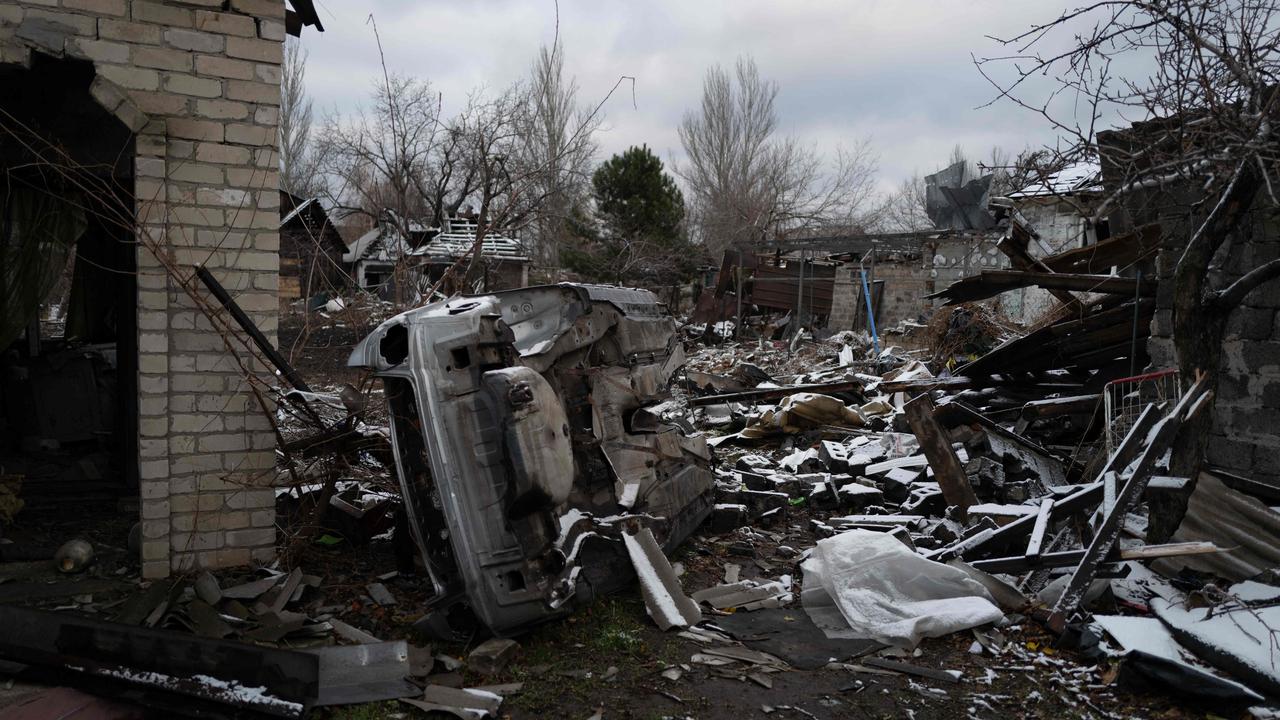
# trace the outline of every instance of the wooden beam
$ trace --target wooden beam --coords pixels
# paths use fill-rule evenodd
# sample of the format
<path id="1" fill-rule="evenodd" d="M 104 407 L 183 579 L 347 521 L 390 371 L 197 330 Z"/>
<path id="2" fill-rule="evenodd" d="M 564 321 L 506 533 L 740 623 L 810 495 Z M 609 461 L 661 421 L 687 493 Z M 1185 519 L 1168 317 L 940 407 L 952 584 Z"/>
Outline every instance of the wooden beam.
<path id="1" fill-rule="evenodd" d="M 1016 223 L 1012 227 L 1014 237 L 1007 237 L 1000 240 L 996 247 L 1008 256 L 1012 265 L 1019 270 L 1037 270 L 1043 272 L 1053 272 L 1049 267 L 1031 257 L 1026 250 L 1026 243 L 1029 238 L 1026 230 Z M 1078 308 L 1082 305 L 1079 300 L 1068 291 L 1058 289 L 1048 290 L 1054 297 L 1070 306 Z M 1021 239 L 1020 243 L 1012 238 Z"/>
<path id="2" fill-rule="evenodd" d="M 1139 290 L 1144 297 L 1155 296 L 1158 283 L 1150 280 L 1095 274 L 1058 273 L 1020 270 L 988 270 L 959 280 L 942 290 L 925 296 L 927 298 L 944 298 L 948 305 L 964 302 L 971 302 L 997 296 L 1002 293 L 1026 287 L 1039 287 L 1044 289 L 1112 294 L 1132 298 Z"/>
<path id="3" fill-rule="evenodd" d="M 1121 531 L 1125 515 L 1142 497 L 1156 463 L 1173 442 L 1186 414 L 1199 406 L 1198 400 L 1206 393 L 1202 379 L 1188 390 L 1171 412 L 1160 420 L 1142 439 L 1143 450 L 1134 463 L 1124 469 L 1121 477 L 1125 482 L 1117 495 L 1115 506 L 1106 514 L 1048 619 L 1048 627 L 1059 634 L 1065 632 L 1067 623 L 1078 613 L 1080 604 L 1099 566 L 1112 551 Z M 1113 457 L 1103 470 L 1103 474 L 1118 469 Z M 1138 433 L 1131 431 L 1125 443 Z M 1153 406 L 1149 406 L 1144 416 L 1149 414 Z"/>
<path id="4" fill-rule="evenodd" d="M 964 559 L 989 557 L 995 552 L 1012 548 L 1030 534 L 1038 517 L 1028 515 L 999 528 L 978 542 L 974 542 L 970 539 L 963 539 L 944 547 L 923 553 L 927 558 L 937 560 L 958 557 Z M 1102 483 L 1096 482 L 1080 488 L 1055 502 L 1051 511 L 1051 521 L 1060 521 L 1075 513 L 1091 508 L 1100 502 L 1102 495 Z"/>
<path id="5" fill-rule="evenodd" d="M 1087 551 L 1082 549 L 1046 553 L 1034 558 L 1026 556 L 1018 556 L 973 561 L 969 563 L 973 568 L 990 573 L 1019 573 L 1031 570 L 1060 567 L 1069 567 L 1078 563 L 1084 558 Z M 1186 542 L 1160 545 L 1151 545 L 1134 548 L 1118 549 L 1101 562 L 1106 563 L 1128 560 L 1147 560 L 1168 557 L 1216 553 L 1224 550 L 1211 542 Z"/>
<path id="6" fill-rule="evenodd" d="M 934 417 L 935 405 L 927 392 L 906 403 L 904 410 L 909 424 L 933 470 L 943 495 L 949 505 L 958 506 L 964 514 L 971 505 L 977 504 L 978 500 L 970 485 L 962 464 L 951 444 L 950 437 Z"/>
<path id="7" fill-rule="evenodd" d="M 1024 557 L 1030 560 L 1034 560 L 1040 556 L 1044 538 L 1048 528 L 1052 513 L 1054 502 L 1052 498 L 1046 497 L 1042 501 L 1033 526 Z"/>
<path id="8" fill-rule="evenodd" d="M 861 381 L 841 381 L 841 382 L 800 385 L 778 388 L 766 388 L 690 398 L 689 404 L 693 406 L 711 405 L 732 402 L 740 402 L 756 400 L 774 400 L 805 392 L 826 393 L 841 393 L 856 392 L 860 394 L 866 384 Z"/>

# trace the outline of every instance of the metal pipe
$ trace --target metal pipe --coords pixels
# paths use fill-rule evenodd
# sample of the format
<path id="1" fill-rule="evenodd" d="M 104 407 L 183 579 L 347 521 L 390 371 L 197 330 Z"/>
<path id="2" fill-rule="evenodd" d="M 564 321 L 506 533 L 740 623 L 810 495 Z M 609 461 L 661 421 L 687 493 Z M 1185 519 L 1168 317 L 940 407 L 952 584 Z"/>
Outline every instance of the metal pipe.
<path id="1" fill-rule="evenodd" d="M 1132 332 L 1130 366 L 1130 376 L 1136 374 L 1136 360 L 1137 356 L 1136 349 L 1138 338 L 1139 310 L 1139 303 L 1141 296 L 1141 290 L 1142 272 L 1140 268 L 1136 272 L 1135 297 L 1134 318 Z"/>
<path id="2" fill-rule="evenodd" d="M 295 390 L 310 392 L 310 388 L 297 372 L 269 341 L 222 286 L 204 266 L 196 266 L 195 271 L 196 275 L 252 340 L 259 349 Z"/>
<path id="3" fill-rule="evenodd" d="M 878 357 L 881 349 L 880 348 L 878 337 L 867 278 L 867 274 L 860 261 L 859 269 L 863 293 L 867 308 L 869 325 L 873 341 L 873 347 Z"/>

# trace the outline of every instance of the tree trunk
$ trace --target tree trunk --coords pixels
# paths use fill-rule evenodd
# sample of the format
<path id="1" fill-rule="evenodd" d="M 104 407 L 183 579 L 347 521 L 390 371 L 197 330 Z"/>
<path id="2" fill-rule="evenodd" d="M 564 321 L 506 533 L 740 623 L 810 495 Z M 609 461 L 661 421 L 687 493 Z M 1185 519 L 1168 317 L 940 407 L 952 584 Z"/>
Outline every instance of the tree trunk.
<path id="1" fill-rule="evenodd" d="M 1179 261 L 1174 273 L 1173 319 L 1173 341 L 1181 382 L 1184 387 L 1194 383 L 1197 371 L 1203 375 L 1207 392 L 1216 393 L 1221 366 L 1224 335 L 1228 317 L 1235 308 L 1220 306 L 1210 300 L 1209 272 L 1213 257 L 1231 233 L 1236 231 L 1249 215 L 1262 181 L 1250 165 L 1244 164 L 1209 215 L 1194 234 Z M 1147 541 L 1153 543 L 1166 541 L 1180 522 L 1203 463 L 1214 421 L 1212 399 L 1209 406 L 1183 424 L 1174 443 L 1170 466 L 1171 475 L 1192 479 L 1182 496 L 1152 505 Z"/>

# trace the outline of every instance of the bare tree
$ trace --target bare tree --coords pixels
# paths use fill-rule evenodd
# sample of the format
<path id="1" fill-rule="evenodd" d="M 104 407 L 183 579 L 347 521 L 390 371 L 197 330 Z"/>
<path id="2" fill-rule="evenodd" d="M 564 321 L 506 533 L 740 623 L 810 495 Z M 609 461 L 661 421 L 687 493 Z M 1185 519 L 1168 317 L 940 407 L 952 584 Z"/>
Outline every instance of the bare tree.
<path id="1" fill-rule="evenodd" d="M 976 60 L 979 71 L 996 86 L 999 100 L 1013 103 L 1039 115 L 1063 136 L 1063 145 L 1053 151 L 1066 161 L 1100 153 L 1111 193 L 1097 211 L 1099 216 L 1124 209 L 1128 215 L 1177 217 L 1164 230 L 1179 234 L 1167 247 L 1173 249 L 1173 337 L 1178 366 L 1188 380 L 1194 372 L 1205 372 L 1211 388 L 1216 387 L 1227 317 L 1260 285 L 1280 275 L 1280 259 L 1263 262 L 1234 278 L 1211 279 L 1211 266 L 1245 266 L 1243 237 L 1263 213 L 1274 213 L 1280 139 L 1276 134 L 1277 72 L 1280 68 L 1280 17 L 1277 0 L 1221 0 L 1203 3 L 1186 0 L 1117 0 L 1096 2 L 1066 12 L 1019 35 L 999 41 L 1007 54 Z M 1191 442 L 1181 443 L 1174 472 L 1194 472 L 1207 442 L 1211 414 L 1203 411 L 1189 426 Z M 1126 118 L 1142 121 L 1126 131 L 1107 134 L 1096 130 Z M 1054 81 L 1046 90 L 1042 77 Z"/>
<path id="2" fill-rule="evenodd" d="M 865 140 L 839 151 L 828 161 L 793 138 L 775 138 L 778 121 L 775 105 L 778 83 L 762 79 L 753 59 L 739 58 L 732 75 L 718 64 L 709 69 L 704 79 L 702 100 L 699 109 L 685 113 L 678 130 L 688 161 L 676 170 L 687 186 L 693 224 L 702 242 L 715 254 L 735 243 L 751 246 L 788 231 L 822 225 L 856 223 L 873 195 L 876 160 Z"/>
<path id="3" fill-rule="evenodd" d="M 474 246 L 433 289 L 471 289 L 481 264 L 483 240 L 493 230 L 519 232 L 551 246 L 550 257 L 586 185 L 600 110 L 612 91 L 590 113 L 576 107 L 576 82 L 564 79 L 562 53 L 558 41 L 550 48 L 543 48 L 533 67 L 530 84 L 517 82 L 496 93 L 481 89 L 472 92 L 460 113 L 448 119 L 442 114 L 443 100 L 425 80 L 393 74 L 385 68 L 374 89 L 372 109 L 344 117 L 335 114 L 327 119 L 321 145 L 331 204 L 339 214 L 360 213 L 378 223 L 394 223 L 401 239 L 439 227 L 465 207 L 474 217 L 477 230 Z M 397 270 L 397 293 L 407 279 Z"/>
<path id="4" fill-rule="evenodd" d="M 281 98 L 279 124 L 280 170 L 280 184 L 282 189 L 298 197 L 309 198 L 318 194 L 320 188 L 317 158 L 311 143 L 312 115 L 312 100 L 307 96 L 305 84 L 305 68 L 307 53 L 302 48 L 299 40 L 291 38 L 286 41 L 281 78 Z"/>
<path id="5" fill-rule="evenodd" d="M 588 113 L 577 104 L 578 86 L 574 78 L 564 78 L 564 51 L 558 40 L 550 47 L 542 46 L 532 65 L 527 99 L 529 104 L 524 132 L 523 145 L 528 164 L 540 170 L 536 179 L 542 186 L 537 193 L 545 198 L 530 227 L 532 241 L 541 262 L 553 266 L 558 264 L 560 247 L 569 239 L 571 214 L 584 201 L 592 163 L 596 150 L 593 136 L 602 121 L 598 115 Z"/>
<path id="6" fill-rule="evenodd" d="M 350 116 L 333 115 L 327 118 L 323 138 L 325 169 L 329 176 L 332 205 L 341 213 L 368 214 L 374 221 L 383 221 L 386 209 L 406 220 L 427 215 L 427 203 L 439 194 L 426 191 L 436 150 L 441 143 L 440 99 L 428 82 L 415 78 L 392 75 L 374 85 L 371 110 L 360 109 Z"/>

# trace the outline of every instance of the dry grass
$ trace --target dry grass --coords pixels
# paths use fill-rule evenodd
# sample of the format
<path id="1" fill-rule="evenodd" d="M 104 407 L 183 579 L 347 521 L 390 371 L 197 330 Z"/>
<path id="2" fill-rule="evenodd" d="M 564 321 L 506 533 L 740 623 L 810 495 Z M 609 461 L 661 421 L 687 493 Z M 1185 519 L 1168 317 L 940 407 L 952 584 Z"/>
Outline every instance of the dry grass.
<path id="1" fill-rule="evenodd" d="M 928 323 L 924 335 L 935 362 L 944 363 L 952 357 L 969 357 L 984 354 L 1006 339 L 1018 333 L 1016 326 L 1011 320 L 989 306 L 977 303 L 967 303 L 959 305 L 939 307 L 933 314 Z"/>

